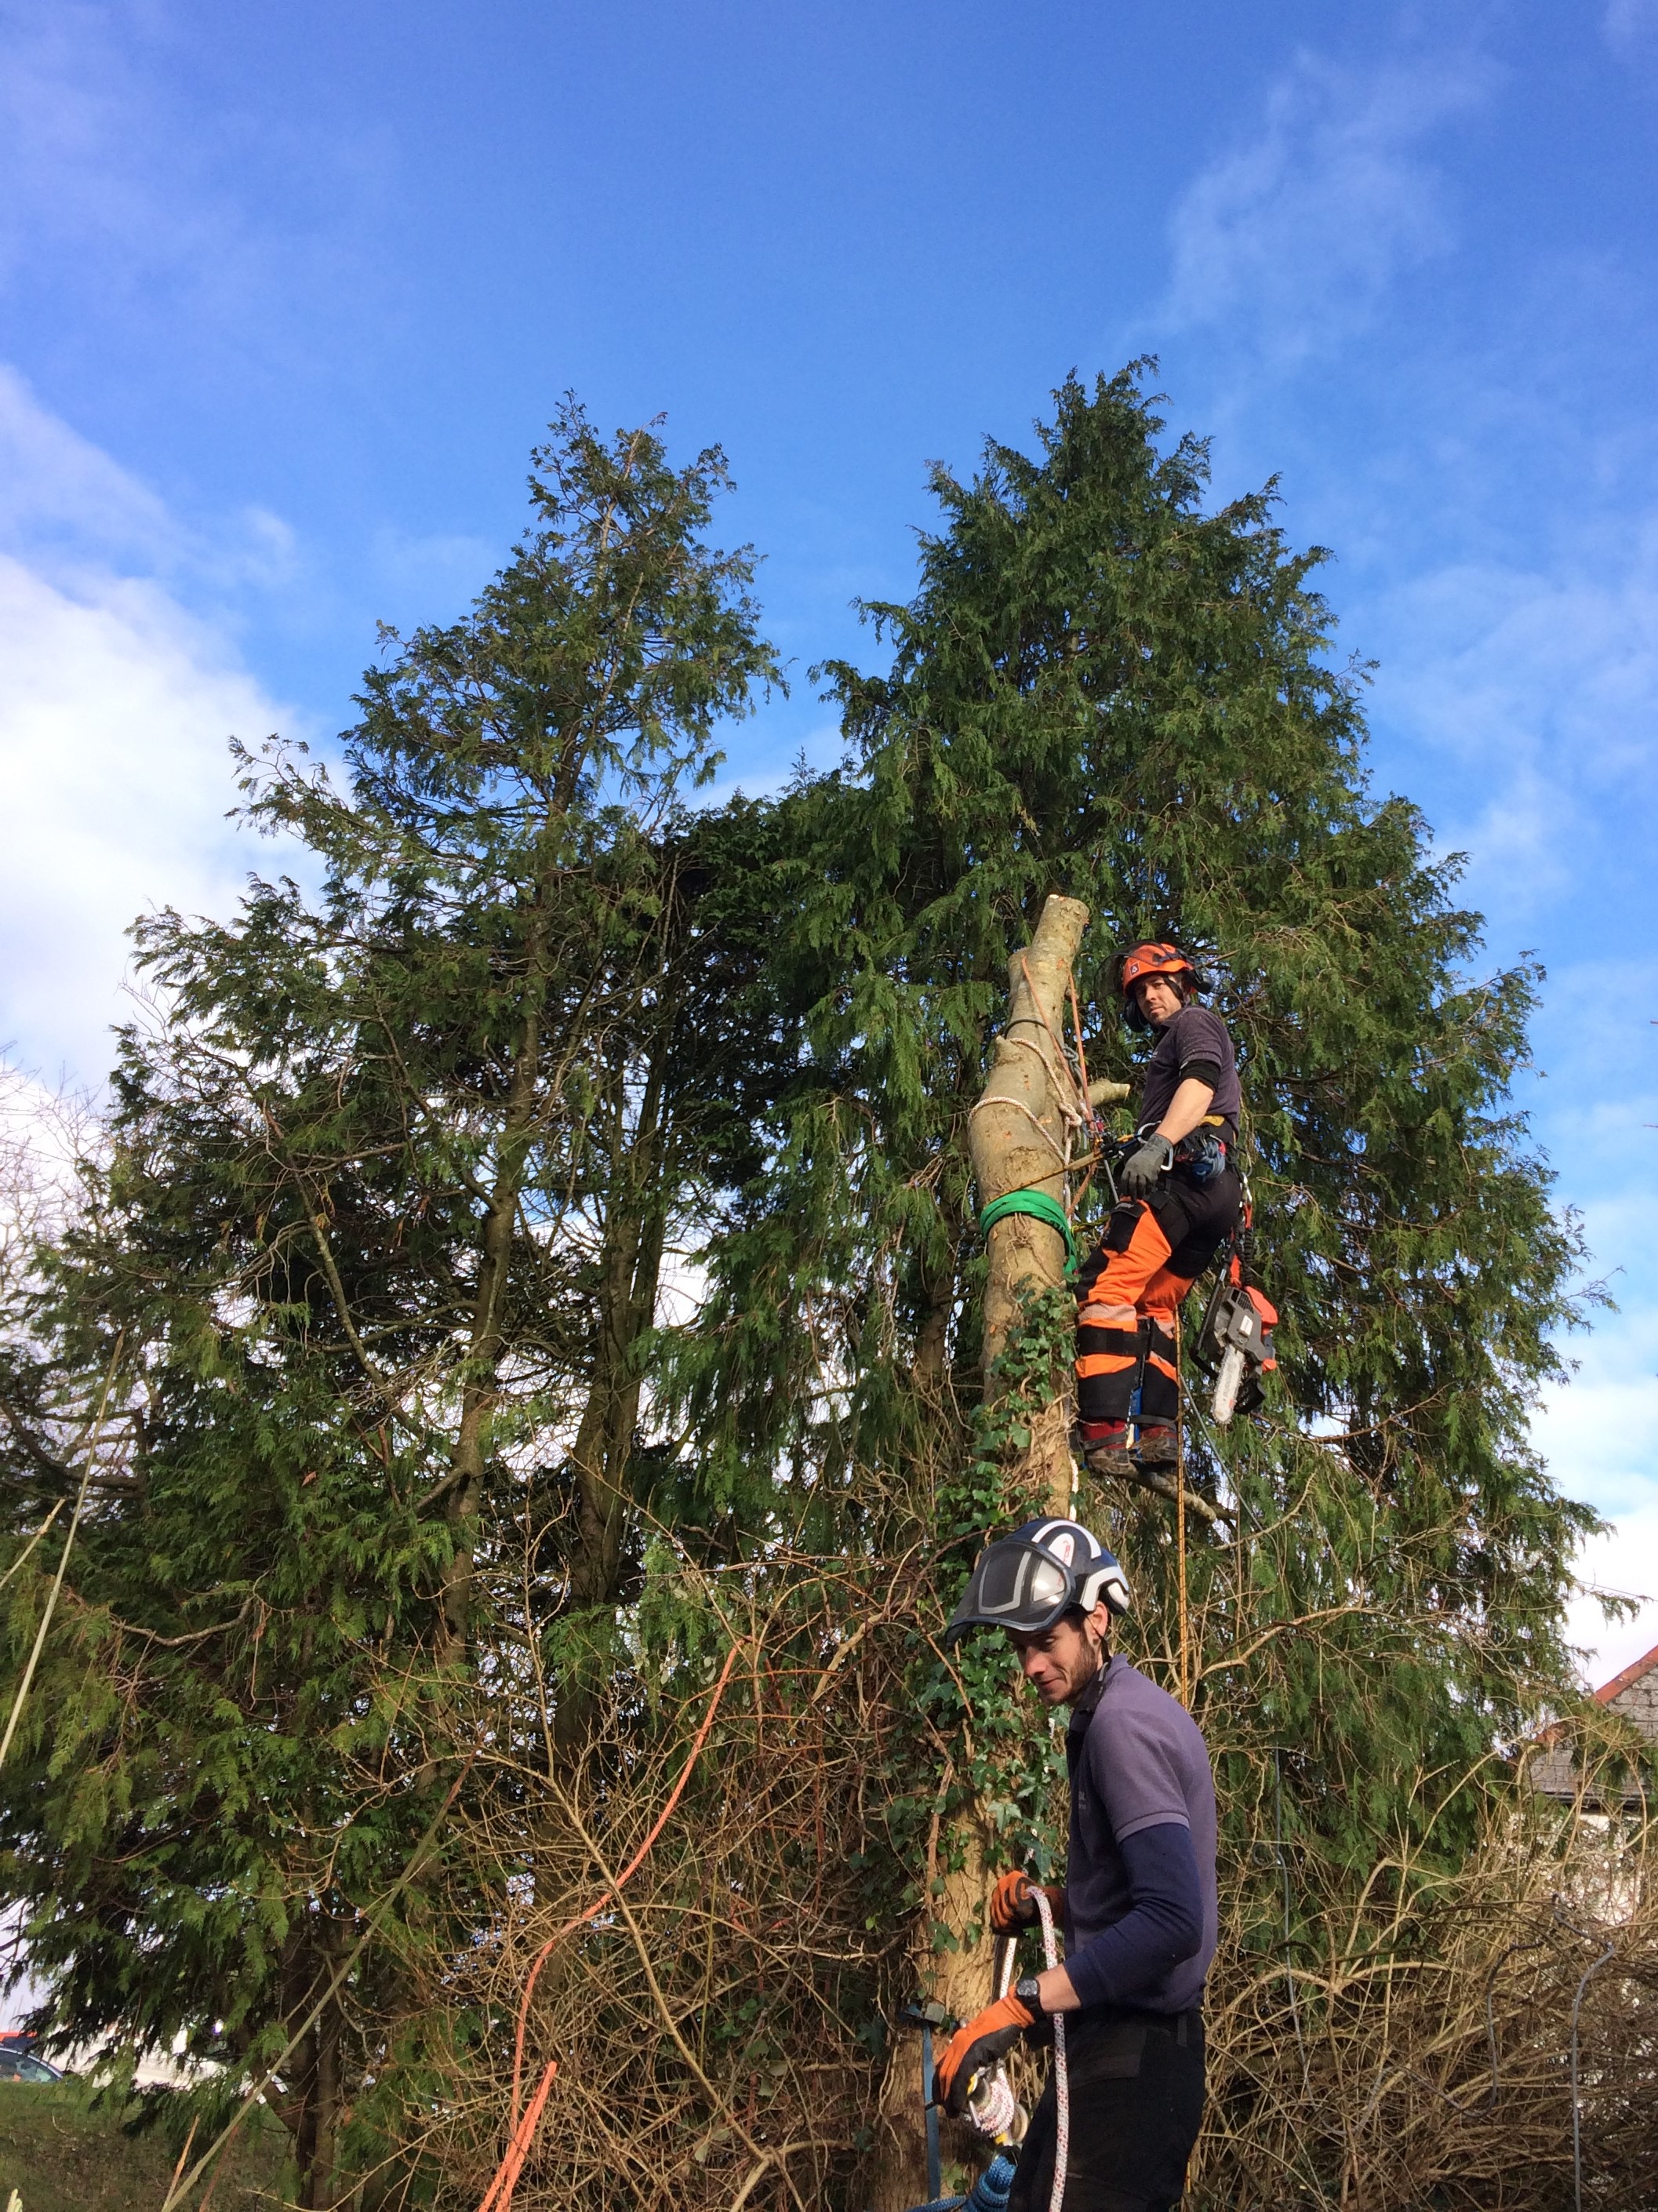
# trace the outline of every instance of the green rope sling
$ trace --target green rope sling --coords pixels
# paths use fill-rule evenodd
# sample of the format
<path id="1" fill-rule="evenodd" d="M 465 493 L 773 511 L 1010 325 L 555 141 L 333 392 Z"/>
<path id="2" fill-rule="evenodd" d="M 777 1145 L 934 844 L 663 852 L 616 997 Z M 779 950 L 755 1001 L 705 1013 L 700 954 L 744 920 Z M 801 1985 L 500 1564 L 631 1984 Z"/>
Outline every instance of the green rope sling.
<path id="1" fill-rule="evenodd" d="M 998 1222 L 1014 1214 L 1026 1214 L 1040 1220 L 1063 1237 L 1066 1251 L 1066 1274 L 1073 1273 L 1080 1255 L 1071 1223 L 1060 1201 L 1046 1193 L 1031 1188 L 1009 1191 L 985 1206 L 979 1216 L 980 1235 L 987 1237 L 990 1229 Z"/>

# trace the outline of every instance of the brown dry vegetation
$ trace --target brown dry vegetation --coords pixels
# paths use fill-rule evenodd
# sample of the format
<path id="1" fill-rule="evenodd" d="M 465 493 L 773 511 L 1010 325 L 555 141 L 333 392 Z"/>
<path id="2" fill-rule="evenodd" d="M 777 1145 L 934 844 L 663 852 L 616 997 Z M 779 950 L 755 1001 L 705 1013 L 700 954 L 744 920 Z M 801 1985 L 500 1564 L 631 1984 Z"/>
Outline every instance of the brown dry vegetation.
<path id="1" fill-rule="evenodd" d="M 396 2046 L 406 2053 L 401 2136 L 416 2153 L 390 2201 L 476 2207 L 511 2128 L 515 2027 L 530 1971 L 545 1951 L 525 2025 L 524 2093 L 552 2057 L 560 2067 L 516 2203 L 595 2212 L 736 2212 L 860 2204 L 878 2117 L 882 2032 L 914 1988 L 899 1899 L 881 1884 L 893 1779 L 910 1760 L 895 1700 L 903 1662 L 904 1577 L 860 1586 L 844 1561 L 774 1560 L 762 1600 L 751 1573 L 701 1590 L 739 1650 L 701 1753 L 677 1807 L 617 1899 L 606 1893 L 660 1815 L 708 1708 L 716 1668 L 681 1705 L 614 1703 L 603 1736 L 632 1749 L 575 1786 L 549 1780 L 545 1753 L 499 1758 L 468 1813 L 465 1858 L 516 1867 L 495 1921 L 465 1955 L 415 1985 Z M 1548 1804 L 1512 1777 L 1492 1789 L 1488 1835 L 1453 1875 L 1404 1850 L 1357 1880 L 1293 1858 L 1276 1834 L 1272 1771 L 1254 1762 L 1224 1809 L 1223 1937 L 1209 1996 L 1212 2105 L 1188 2200 L 1197 2212 L 1338 2204 L 1362 2212 L 1550 2212 L 1573 2201 L 1572 2022 L 1576 2005 L 1582 2202 L 1635 2212 L 1658 2201 L 1658 2148 L 1650 2118 L 1658 2061 L 1650 2026 L 1658 1980 L 1651 1835 L 1643 1817 Z M 1298 1926 L 1292 1954 L 1261 1936 L 1289 1882 Z M 892 2054 L 905 2081 L 919 2081 L 917 2039 L 902 2031 Z M 1236 1717 L 1218 1693 L 1205 1717 L 1218 1753 Z M 973 2148 L 962 2136 L 946 2147 L 959 2177 Z"/>

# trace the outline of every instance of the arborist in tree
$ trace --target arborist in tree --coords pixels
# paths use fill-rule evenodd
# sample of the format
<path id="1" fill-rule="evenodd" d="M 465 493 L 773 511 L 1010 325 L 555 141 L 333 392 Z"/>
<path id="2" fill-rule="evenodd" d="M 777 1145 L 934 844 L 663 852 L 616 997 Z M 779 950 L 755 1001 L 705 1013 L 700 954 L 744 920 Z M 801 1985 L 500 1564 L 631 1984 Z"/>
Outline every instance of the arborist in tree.
<path id="1" fill-rule="evenodd" d="M 1053 2071 L 1024 2138 L 1007 2212 L 1048 2212 L 1059 2136 L 1066 2131 L 1065 2212 L 1166 2212 L 1178 2202 L 1204 2106 L 1205 2049 L 1200 1997 L 1218 1938 L 1216 1804 L 1208 1753 L 1196 1723 L 1176 1700 L 1108 1647 L 1112 1617 L 1127 1612 L 1131 1596 L 1121 1565 L 1089 1530 L 1068 1520 L 1029 1522 L 982 1553 L 945 1633 L 948 1642 L 981 1625 L 1005 1631 L 1027 1680 L 1047 1708 L 1071 1707 L 1066 1744 L 1070 1778 L 1070 1826 L 1065 1887 L 1045 1892 L 1065 1929 L 1065 1963 L 1029 1977 L 958 2030 L 935 2070 L 934 2099 L 954 2114 L 964 2110 L 972 2078 L 1055 2014 L 1064 2014 L 1069 2119 L 1061 2118 Z M 1000 1935 L 1028 1926 L 1038 1917 L 1030 1880 L 1018 1870 L 1000 1877 L 990 1897 L 990 1924 Z"/>
<path id="2" fill-rule="evenodd" d="M 1096 1474 L 1133 1477 L 1137 1468 L 1169 1468 L 1175 1462 L 1179 1384 L 1175 1316 L 1188 1291 L 1239 1223 L 1242 1195 L 1232 1158 L 1242 1099 L 1232 1042 L 1221 1018 L 1196 1001 L 1200 981 L 1192 963 L 1174 944 L 1137 944 L 1118 961 L 1125 1019 L 1132 1028 L 1160 1031 L 1145 1073 L 1138 1127 L 1139 1143 L 1116 1176 L 1119 1196 L 1096 1248 L 1078 1272 L 1076 1372 L 1083 1456 Z M 1135 1388 L 1140 1392 L 1137 1442 L 1131 1450 L 1128 1424 Z"/>

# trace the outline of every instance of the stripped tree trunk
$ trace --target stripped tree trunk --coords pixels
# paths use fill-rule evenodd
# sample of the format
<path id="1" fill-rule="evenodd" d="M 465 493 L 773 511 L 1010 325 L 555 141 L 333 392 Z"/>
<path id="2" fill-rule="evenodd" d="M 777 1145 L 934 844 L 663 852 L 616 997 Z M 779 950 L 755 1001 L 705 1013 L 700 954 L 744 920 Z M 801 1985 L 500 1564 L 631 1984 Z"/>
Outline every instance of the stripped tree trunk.
<path id="1" fill-rule="evenodd" d="M 1065 1203 L 1068 1110 L 1077 1117 L 1082 1104 L 1061 1048 L 1070 974 L 1090 913 L 1082 902 L 1054 895 L 1048 899 L 1030 945 L 1011 959 L 1009 1015 L 983 1092 L 971 1115 L 969 1146 L 981 1207 L 1011 1191 L 1031 1188 Z M 1013 1214 L 993 1224 L 988 1234 L 983 1361 L 988 1389 L 993 1362 L 1004 1348 L 1026 1297 L 1063 1284 L 1066 1251 L 1060 1231 L 1029 1214 Z M 1068 1443 L 1072 1395 L 1067 1384 L 1039 1419 L 1033 1431 L 1027 1469 L 1030 1485 L 1055 1514 L 1070 1510 L 1073 1468 Z M 1127 1085 L 1096 1084 L 1091 1103 L 1127 1095 Z"/>
<path id="2" fill-rule="evenodd" d="M 1035 1189 L 1065 1204 L 1068 1109 L 1075 1117 L 1081 1104 L 1061 1047 L 1071 971 L 1090 913 L 1082 902 L 1054 895 L 1048 899 L 1030 945 L 1011 957 L 1008 1017 L 984 1088 L 969 1121 L 969 1148 L 981 1206 L 1016 1189 Z M 990 1830 L 976 1807 L 958 1816 L 952 1832 L 938 1840 L 938 1862 L 945 1868 L 919 1932 L 914 1963 L 920 1985 L 951 2020 L 969 2018 L 990 2000 L 992 1946 L 983 1929 Z M 986 1388 L 1027 1297 L 1064 1284 L 1066 1249 L 1060 1232 L 1030 1215 L 1013 1214 L 994 1224 L 989 1231 L 983 1356 Z M 871 2190 L 874 2212 L 897 2212 L 924 2199 L 926 2172 L 915 2040 L 907 2035 L 888 2070 L 883 2090 L 881 2140 Z M 1069 1437 L 1072 1394 L 1068 1382 L 1033 1426 L 1023 1486 L 1040 1491 L 1051 1511 L 1069 1512 L 1072 1481 Z M 1090 1103 L 1127 1095 L 1127 1085 L 1098 1083 L 1090 1087 Z"/>

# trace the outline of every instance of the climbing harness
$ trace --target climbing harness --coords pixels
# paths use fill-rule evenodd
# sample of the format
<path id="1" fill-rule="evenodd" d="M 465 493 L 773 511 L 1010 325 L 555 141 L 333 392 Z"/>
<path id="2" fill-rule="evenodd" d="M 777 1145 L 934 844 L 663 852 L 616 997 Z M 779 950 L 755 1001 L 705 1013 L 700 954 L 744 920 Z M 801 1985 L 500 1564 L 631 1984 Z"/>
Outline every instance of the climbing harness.
<path id="1" fill-rule="evenodd" d="M 926 2127 L 929 2200 L 913 2212 L 1005 2212 L 1029 2118 L 1017 2099 L 1000 2061 L 976 2074 L 969 2084 L 966 2118 L 975 2131 L 997 2145 L 997 2154 L 965 2195 L 943 2196 L 938 2108 L 932 2103 L 932 2027 L 944 2024 L 942 2008 L 914 2008 L 908 2016 L 922 2026 L 922 2076 Z M 1064 2014 L 1053 2014 L 1056 2115 L 1055 2159 L 1048 2212 L 1061 2212 L 1067 2170 L 1070 2106 Z M 1005 1997 L 1013 1983 L 1017 1936 L 998 1940 L 993 1969 L 993 1997 Z M 1042 1926 L 1046 1966 L 1060 1964 L 1052 1907 L 1044 1890 L 1033 1884 L 1031 1893 Z"/>
<path id="2" fill-rule="evenodd" d="M 1245 1185 L 1245 1206 L 1240 1227 L 1234 1231 L 1227 1262 L 1209 1297 L 1193 1352 L 1199 1365 L 1214 1376 L 1210 1411 L 1217 1425 L 1225 1427 L 1236 1412 L 1250 1413 L 1262 1402 L 1261 1377 L 1276 1368 L 1272 1340 L 1278 1313 L 1262 1291 L 1248 1280 L 1253 1238 L 1253 1204 Z"/>
<path id="3" fill-rule="evenodd" d="M 1224 1125 L 1220 1116 L 1208 1115 L 1199 1126 L 1175 1145 L 1173 1156 L 1174 1163 L 1182 1167 L 1193 1182 L 1203 1188 L 1226 1166 L 1229 1147 L 1215 1132 Z"/>
<path id="4" fill-rule="evenodd" d="M 1210 1115 L 1189 1134 L 1168 1146 L 1168 1155 L 1159 1172 L 1168 1174 L 1179 1166 L 1198 1187 L 1206 1186 L 1226 1166 L 1230 1146 L 1216 1132 L 1225 1126 L 1223 1117 Z M 1114 1204 L 1120 1196 L 1116 1175 L 1134 1151 L 1159 1134 L 1155 1121 L 1142 1122 L 1130 1137 L 1104 1139 L 1104 1151 Z"/>

